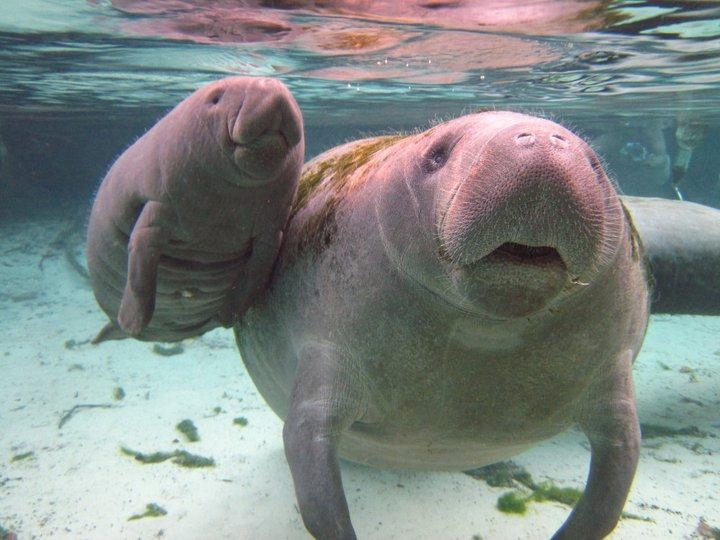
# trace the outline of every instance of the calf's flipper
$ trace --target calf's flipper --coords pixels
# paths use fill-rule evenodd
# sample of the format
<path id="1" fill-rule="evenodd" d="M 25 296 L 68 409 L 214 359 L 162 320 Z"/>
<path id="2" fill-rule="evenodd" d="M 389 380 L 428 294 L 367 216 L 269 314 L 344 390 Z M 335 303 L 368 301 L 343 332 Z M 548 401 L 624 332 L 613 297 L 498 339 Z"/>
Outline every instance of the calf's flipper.
<path id="1" fill-rule="evenodd" d="M 232 326 L 258 296 L 270 279 L 271 273 L 266 269 L 271 268 L 276 258 L 281 242 L 283 233 L 279 232 L 273 235 L 265 235 L 266 237 L 258 241 L 253 241 L 251 257 L 236 276 L 230 289 L 227 300 L 218 313 L 218 318 L 222 326 L 227 327 Z"/>
<path id="2" fill-rule="evenodd" d="M 167 242 L 167 235 L 166 228 L 162 226 L 162 219 L 163 211 L 167 211 L 166 205 L 153 201 L 148 201 L 144 206 L 130 236 L 128 247 L 128 270 L 126 282 L 118 313 L 118 324 L 123 331 L 131 335 L 137 334 L 145 328 L 152 317 L 155 305 L 156 289 L 158 265 L 162 251 Z"/>

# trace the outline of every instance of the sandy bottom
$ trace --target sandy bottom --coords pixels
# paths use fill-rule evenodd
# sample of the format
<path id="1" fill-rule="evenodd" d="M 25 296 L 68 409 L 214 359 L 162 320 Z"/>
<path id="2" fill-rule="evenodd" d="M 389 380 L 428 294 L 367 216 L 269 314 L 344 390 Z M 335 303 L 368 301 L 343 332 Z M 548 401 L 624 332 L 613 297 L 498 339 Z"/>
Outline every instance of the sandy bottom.
<path id="1" fill-rule="evenodd" d="M 107 539 L 111 538 L 254 539 L 307 538 L 296 506 L 290 475 L 282 450 L 281 424 L 256 392 L 240 360 L 230 331 L 218 330 L 184 344 L 183 353 L 168 357 L 153 352 L 153 345 L 129 340 L 92 346 L 88 341 L 105 322 L 86 282 L 71 269 L 54 240 L 65 223 L 48 221 L 0 226 L 0 326 L 4 338 L 0 347 L 0 526 L 21 538 Z M 635 368 L 641 422 L 677 428 L 696 426 L 705 436 L 690 435 L 654 438 L 643 441 L 641 463 L 625 510 L 644 519 L 622 519 L 612 539 L 702 538 L 697 529 L 701 519 L 718 528 L 720 521 L 720 318 L 654 316 L 645 346 Z M 344 462 L 343 477 L 354 523 L 360 538 L 469 539 L 548 538 L 567 516 L 569 509 L 558 503 L 533 503 L 524 516 L 502 514 L 496 507 L 497 498 L 509 489 L 494 488 L 465 474 L 380 471 Z M 573 429 L 514 459 L 539 481 L 550 480 L 561 486 L 582 488 L 590 459 L 583 434 Z M 215 459 L 215 467 L 190 469 L 170 462 L 143 464 L 120 451 L 121 446 L 145 453 L 182 450 Z M 189 443 L 174 427 L 184 419 L 192 419 L 202 440 Z M 166 511 L 166 515 L 129 520 L 153 502 Z M 244 427 L 233 422 L 241 416 L 248 420 Z M 123 388 L 124 397 L 116 400 L 116 388 Z"/>

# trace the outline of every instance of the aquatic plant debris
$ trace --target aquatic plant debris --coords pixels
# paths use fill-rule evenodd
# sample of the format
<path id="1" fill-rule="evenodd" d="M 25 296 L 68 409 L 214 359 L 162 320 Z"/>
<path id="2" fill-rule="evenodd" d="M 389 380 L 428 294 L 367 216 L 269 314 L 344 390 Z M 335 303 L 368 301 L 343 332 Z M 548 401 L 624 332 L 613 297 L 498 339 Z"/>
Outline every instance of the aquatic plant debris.
<path id="1" fill-rule="evenodd" d="M 496 506 L 500 511 L 507 513 L 524 514 L 527 509 L 527 503 L 532 501 L 539 502 L 554 501 L 573 508 L 582 495 L 582 491 L 574 488 L 559 487 L 548 481 L 546 482 L 536 483 L 529 472 L 512 461 L 497 463 L 464 472 L 474 478 L 483 480 L 492 487 L 526 488 L 528 492 L 521 491 L 517 489 L 506 493 L 499 497 Z"/>
<path id="2" fill-rule="evenodd" d="M 226 412 L 219 406 L 215 406 L 217 407 L 214 407 L 211 413 L 207 415 L 204 415 L 203 418 L 212 418 L 218 416 L 223 413 Z"/>
<path id="3" fill-rule="evenodd" d="M 237 425 L 241 427 L 244 427 L 248 425 L 248 421 L 247 418 L 240 416 L 242 417 L 237 417 L 233 419 L 233 424 Z"/>
<path id="4" fill-rule="evenodd" d="M 186 468 L 191 468 L 214 467 L 215 463 L 214 459 L 193 454 L 183 450 L 174 451 L 174 456 L 172 460 L 173 463 Z"/>
<path id="5" fill-rule="evenodd" d="M 512 461 L 506 461 L 492 464 L 482 467 L 465 471 L 466 474 L 474 478 L 483 480 L 489 485 L 493 487 L 507 487 L 512 488 L 517 487 L 517 483 L 534 490 L 537 486 L 533 480 L 529 472 Z"/>
<path id="6" fill-rule="evenodd" d="M 200 437 L 197 428 L 194 424 L 191 419 L 185 419 L 176 425 L 176 429 L 186 437 L 189 442 L 196 442 L 200 440 Z"/>
<path id="7" fill-rule="evenodd" d="M 78 341 L 74 339 L 69 339 L 64 342 L 64 347 L 69 350 L 72 350 L 83 345 L 90 344 L 91 340 L 89 339 Z"/>
<path id="8" fill-rule="evenodd" d="M 715 435 L 701 430 L 696 426 L 690 426 L 679 428 L 675 428 L 653 424 L 641 424 L 642 439 L 647 439 L 663 437 L 668 437 L 685 436 L 702 438 L 715 437 Z"/>
<path id="9" fill-rule="evenodd" d="M 146 505 L 146 511 L 140 514 L 135 514 L 128 518 L 128 521 L 136 520 L 148 517 L 158 517 L 166 515 L 167 511 L 156 503 L 150 503 Z"/>
<path id="10" fill-rule="evenodd" d="M 15 455 L 11 458 L 11 462 L 16 462 L 25 460 L 30 459 L 35 457 L 35 453 L 33 451 L 30 451 Z"/>
<path id="11" fill-rule="evenodd" d="M 543 482 L 527 495 L 520 491 L 516 490 L 505 493 L 498 500 L 496 506 L 501 512 L 524 514 L 527 508 L 527 503 L 532 501 L 539 502 L 554 501 L 572 507 L 577 503 L 582 495 L 582 491 L 574 488 L 563 488 L 556 486 L 550 482 Z"/>
<path id="12" fill-rule="evenodd" d="M 171 459 L 173 464 L 188 468 L 215 467 L 215 459 L 190 453 L 184 450 L 176 450 L 172 452 L 156 452 L 149 454 L 145 454 L 128 448 L 123 446 L 120 451 L 125 454 L 144 464 L 159 463 Z"/>
<path id="13" fill-rule="evenodd" d="M 526 512 L 528 503 L 553 501 L 571 507 L 577 503 L 584 492 L 576 488 L 566 487 L 559 487 L 548 481 L 536 483 L 529 472 L 521 466 L 511 461 L 501 462 L 463 472 L 473 478 L 483 480 L 492 487 L 526 488 L 527 492 L 516 489 L 505 493 L 499 497 L 496 503 L 496 508 L 502 512 L 521 515 Z M 623 511 L 622 518 L 644 521 L 654 521 L 652 519 Z"/>
<path id="14" fill-rule="evenodd" d="M 100 408 L 115 408 L 117 405 L 109 404 L 78 404 L 73 407 L 64 414 L 61 418 L 58 424 L 58 429 L 62 428 L 78 411 L 87 409 Z"/>

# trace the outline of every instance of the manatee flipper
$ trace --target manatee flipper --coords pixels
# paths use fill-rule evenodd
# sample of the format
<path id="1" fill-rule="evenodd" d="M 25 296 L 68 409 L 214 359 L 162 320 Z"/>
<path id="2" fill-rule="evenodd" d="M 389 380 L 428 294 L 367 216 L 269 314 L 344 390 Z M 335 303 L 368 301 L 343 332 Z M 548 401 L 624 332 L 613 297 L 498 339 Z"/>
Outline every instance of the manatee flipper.
<path id="1" fill-rule="evenodd" d="M 152 317 L 155 305 L 157 274 L 158 265 L 162 251 L 167 242 L 166 228 L 162 226 L 161 218 L 165 205 L 154 201 L 149 201 L 144 206 L 137 220 L 130 236 L 128 247 L 128 265 L 127 278 L 117 317 L 118 323 L 121 329 L 128 334 L 133 335 L 140 333 Z"/>
<path id="2" fill-rule="evenodd" d="M 348 540 L 356 539 L 343 489 L 338 456 L 338 446 L 341 433 L 358 417 L 359 401 L 355 396 L 354 385 L 343 371 L 343 364 L 331 348 L 322 346 L 306 346 L 302 352 L 299 361 L 290 404 L 283 431 L 285 453 L 292 473 L 297 499 L 305 526 L 314 537 Z"/>
<path id="3" fill-rule="evenodd" d="M 720 210 L 695 203 L 657 198 L 623 197 L 622 201 L 639 233 L 645 254 L 648 260 L 654 282 L 651 307 L 653 313 L 696 314 L 701 315 L 720 315 Z"/>
<path id="4" fill-rule="evenodd" d="M 278 232 L 273 238 L 267 238 L 274 241 L 253 240 L 248 247 L 249 255 L 249 260 L 242 266 L 241 270 L 236 276 L 231 286 L 225 303 L 219 311 L 218 318 L 221 325 L 225 327 L 230 327 L 235 323 L 239 315 L 243 314 L 256 298 L 268 282 L 272 274 L 272 269 L 280 247 L 282 238 L 282 232 Z"/>
<path id="5" fill-rule="evenodd" d="M 580 427 L 589 439 L 591 447 L 591 464 L 584 493 L 563 525 L 554 536 L 552 540 L 589 539 L 602 539 L 612 531 L 621 515 L 632 482 L 639 458 L 640 432 L 636 409 L 632 373 L 633 352 L 628 349 L 619 359 L 606 376 L 593 382 L 589 390 L 588 398 L 583 404 L 578 416 Z"/>

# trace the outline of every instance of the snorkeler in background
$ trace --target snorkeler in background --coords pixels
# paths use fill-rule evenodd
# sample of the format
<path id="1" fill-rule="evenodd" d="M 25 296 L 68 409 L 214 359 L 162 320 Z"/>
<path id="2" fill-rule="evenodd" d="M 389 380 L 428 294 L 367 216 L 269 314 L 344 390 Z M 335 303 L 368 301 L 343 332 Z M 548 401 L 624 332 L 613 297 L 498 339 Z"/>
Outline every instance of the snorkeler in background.
<path id="1" fill-rule="evenodd" d="M 675 140 L 677 144 L 677 150 L 673 164 L 672 177 L 671 181 L 674 192 L 679 200 L 684 199 L 681 189 L 681 185 L 687 175 L 691 159 L 694 151 L 706 137 L 709 127 L 707 123 L 692 115 L 683 113 L 677 116 L 677 125 L 675 131 Z"/>
<path id="2" fill-rule="evenodd" d="M 647 120 L 641 123 L 635 120 L 616 121 L 602 126 L 599 134 L 594 139 L 594 146 L 605 159 L 622 192 L 627 195 L 650 196 L 692 201 L 720 208 L 720 156 L 712 147 L 713 140 L 717 140 L 717 129 L 696 114 L 682 112 L 673 118 Z"/>
<path id="3" fill-rule="evenodd" d="M 652 120 L 641 124 L 628 122 L 605 131 L 594 140 L 594 146 L 606 159 L 618 182 L 623 193 L 630 195 L 653 196 L 668 196 L 671 177 L 671 158 L 666 141 L 665 132 L 672 122 L 666 120 Z"/>

